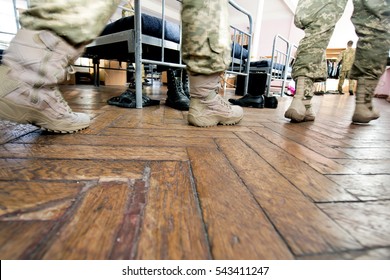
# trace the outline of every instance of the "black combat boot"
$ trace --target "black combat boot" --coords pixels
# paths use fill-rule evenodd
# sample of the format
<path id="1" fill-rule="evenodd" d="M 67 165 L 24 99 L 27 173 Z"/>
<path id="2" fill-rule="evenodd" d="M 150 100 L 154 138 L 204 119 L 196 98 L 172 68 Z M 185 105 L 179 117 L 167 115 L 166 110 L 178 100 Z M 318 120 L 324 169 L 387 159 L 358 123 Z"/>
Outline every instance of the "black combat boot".
<path id="1" fill-rule="evenodd" d="M 188 111 L 189 109 L 190 100 L 187 96 L 183 89 L 181 77 L 177 75 L 176 71 L 170 68 L 167 72 L 168 88 L 167 94 L 167 98 L 165 102 L 165 105 L 178 110 L 184 111 Z"/>
<path id="2" fill-rule="evenodd" d="M 186 70 L 184 69 L 183 68 L 181 77 L 182 79 L 182 87 L 184 92 L 186 96 L 190 99 L 190 92 L 189 77 Z"/>

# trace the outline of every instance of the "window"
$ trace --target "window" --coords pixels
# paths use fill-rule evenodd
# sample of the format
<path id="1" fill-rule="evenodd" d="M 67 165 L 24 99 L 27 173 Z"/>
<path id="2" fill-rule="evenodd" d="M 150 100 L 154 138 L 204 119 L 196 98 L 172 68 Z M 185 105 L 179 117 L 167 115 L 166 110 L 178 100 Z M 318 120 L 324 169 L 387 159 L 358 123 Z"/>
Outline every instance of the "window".
<path id="1" fill-rule="evenodd" d="M 0 49 L 3 49 L 7 47 L 9 43 L 16 33 L 20 26 L 18 20 L 20 13 L 27 8 L 27 0 L 0 0 L 0 8 L 1 6 L 0 13 Z"/>

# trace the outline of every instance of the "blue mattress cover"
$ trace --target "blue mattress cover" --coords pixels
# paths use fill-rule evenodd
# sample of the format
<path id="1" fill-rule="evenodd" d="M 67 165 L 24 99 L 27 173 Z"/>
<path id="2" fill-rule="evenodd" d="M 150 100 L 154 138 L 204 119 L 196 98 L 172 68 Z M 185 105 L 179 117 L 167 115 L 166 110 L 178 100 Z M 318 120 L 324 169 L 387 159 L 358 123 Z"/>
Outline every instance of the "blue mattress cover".
<path id="1" fill-rule="evenodd" d="M 162 24 L 163 22 L 161 18 L 159 18 L 145 14 L 141 14 L 142 28 L 142 34 L 151 36 L 159 38 L 162 38 Z M 134 29 L 134 16 L 129 16 L 117 20 L 107 25 L 102 32 L 101 35 L 106 35 L 123 31 Z M 165 20 L 165 39 L 176 43 L 180 43 L 180 29 L 179 25 L 173 23 Z"/>

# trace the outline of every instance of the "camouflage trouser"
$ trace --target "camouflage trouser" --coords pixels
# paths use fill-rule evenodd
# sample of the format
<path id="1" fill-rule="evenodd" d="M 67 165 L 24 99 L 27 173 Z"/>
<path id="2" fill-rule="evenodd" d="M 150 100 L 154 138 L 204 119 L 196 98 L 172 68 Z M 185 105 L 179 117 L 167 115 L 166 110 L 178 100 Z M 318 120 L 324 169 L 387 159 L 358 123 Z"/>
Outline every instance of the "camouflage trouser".
<path id="1" fill-rule="evenodd" d="M 26 12 L 21 15 L 20 20 L 22 27 L 33 30 L 50 30 L 75 45 L 83 45 L 95 39 L 101 32 L 116 9 L 121 0 L 30 0 L 30 7 Z"/>
<path id="2" fill-rule="evenodd" d="M 182 7 L 183 35 L 183 60 L 188 66 L 189 70 L 196 73 L 207 74 L 215 73 L 226 70 L 230 62 L 230 54 L 231 50 L 228 19 L 228 0 L 184 0 Z M 20 22 L 23 27 L 34 30 L 50 30 L 75 45 L 81 45 L 89 42 L 99 35 L 105 26 L 121 0 L 30 0 L 30 8 L 25 13 L 21 15 Z"/>
<path id="3" fill-rule="evenodd" d="M 228 20 L 228 0 L 183 0 L 182 7 L 183 42 L 182 46 L 183 60 L 189 71 L 201 74 L 212 74 L 226 70 L 231 60 L 231 43 Z"/>
<path id="4" fill-rule="evenodd" d="M 385 69 L 386 61 L 390 47 L 390 0 L 371 0 L 367 1 L 361 0 L 354 0 L 354 11 L 351 19 L 355 27 L 359 40 L 356 47 L 355 60 L 350 73 L 350 78 L 356 80 L 360 79 L 379 80 Z"/>
<path id="5" fill-rule="evenodd" d="M 295 20 L 295 25 L 305 31 L 305 36 L 301 41 L 298 48 L 292 74 L 294 79 L 300 76 L 310 77 L 314 82 L 325 81 L 327 77 L 327 72 L 325 56 L 325 50 L 333 33 L 335 25 L 340 18 L 344 11 L 347 0 L 300 0 L 296 11 Z M 357 45 L 354 64 L 352 68 L 350 78 L 355 80 L 360 79 L 366 79 L 377 80 L 384 71 L 386 60 L 390 46 L 390 39 L 389 34 L 390 26 L 389 22 L 390 18 L 390 0 L 354 0 L 354 11 L 352 16 L 352 20 L 359 38 Z"/>
<path id="6" fill-rule="evenodd" d="M 343 86 L 345 79 L 348 79 L 349 89 L 349 91 L 354 91 L 355 82 L 354 80 L 350 78 L 350 70 L 346 70 L 348 71 L 341 71 L 340 73 L 338 85 L 338 91 L 341 93 L 343 90 Z"/>

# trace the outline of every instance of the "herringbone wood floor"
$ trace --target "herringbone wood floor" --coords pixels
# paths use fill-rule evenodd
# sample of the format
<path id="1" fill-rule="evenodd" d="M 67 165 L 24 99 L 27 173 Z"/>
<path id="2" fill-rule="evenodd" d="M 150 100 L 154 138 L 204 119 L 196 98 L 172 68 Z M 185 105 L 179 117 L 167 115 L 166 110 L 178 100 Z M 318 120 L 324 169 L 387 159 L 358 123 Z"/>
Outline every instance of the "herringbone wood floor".
<path id="1" fill-rule="evenodd" d="M 107 105 L 107 99 L 122 92 L 124 87 L 78 86 L 62 86 L 65 97 L 74 110 L 89 113 L 93 119 L 90 128 L 76 134 L 60 135 L 45 133 L 32 126 L 0 122 L 0 259 L 390 259 L 390 104 L 382 99 L 374 99 L 374 103 L 381 112 L 381 118 L 366 125 L 350 125 L 355 97 L 335 95 L 314 96 L 314 101 L 317 118 L 315 122 L 294 124 L 282 117 L 292 98 L 287 96 L 280 98 L 278 109 L 259 109 L 245 108 L 245 117 L 239 125 L 199 128 L 188 126 L 185 113 L 164 106 L 165 95 L 158 90 L 148 91 L 152 99 L 161 99 L 161 105 L 139 109 L 125 109 Z"/>

